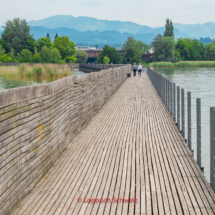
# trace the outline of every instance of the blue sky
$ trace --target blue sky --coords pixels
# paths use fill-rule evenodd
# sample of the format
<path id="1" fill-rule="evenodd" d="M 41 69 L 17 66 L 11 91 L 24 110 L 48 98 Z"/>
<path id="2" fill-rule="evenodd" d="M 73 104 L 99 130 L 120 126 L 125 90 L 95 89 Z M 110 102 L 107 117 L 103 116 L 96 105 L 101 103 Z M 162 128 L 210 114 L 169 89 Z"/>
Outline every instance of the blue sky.
<path id="1" fill-rule="evenodd" d="M 159 27 L 164 25 L 166 18 L 170 18 L 175 23 L 190 24 L 203 23 L 211 21 L 215 22 L 215 18 L 214 14 L 215 8 L 215 0 L 110 0 L 106 1 L 100 0 L 0 0 L 0 24 L 1 26 L 8 20 L 18 17 L 27 19 L 27 21 L 43 19 L 44 18 L 55 15 L 61 15 L 86 16 L 93 17 L 99 19 L 129 21 L 152 27 Z"/>

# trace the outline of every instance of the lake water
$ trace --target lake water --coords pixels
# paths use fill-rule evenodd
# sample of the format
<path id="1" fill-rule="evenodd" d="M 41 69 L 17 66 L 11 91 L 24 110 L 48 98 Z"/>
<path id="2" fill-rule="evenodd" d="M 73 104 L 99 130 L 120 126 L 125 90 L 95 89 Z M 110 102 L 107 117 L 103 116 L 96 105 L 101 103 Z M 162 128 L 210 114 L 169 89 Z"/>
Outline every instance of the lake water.
<path id="1" fill-rule="evenodd" d="M 215 106 L 215 68 L 185 68 L 181 69 L 177 68 L 157 68 L 153 70 L 161 73 L 171 81 L 182 89 L 183 87 L 185 94 L 185 135 L 187 140 L 187 92 L 191 92 L 191 106 L 192 126 L 191 124 L 192 130 L 192 148 L 194 151 L 194 156 L 196 160 L 197 156 L 196 151 L 197 153 L 196 138 L 196 98 L 201 98 L 201 108 L 202 136 L 202 165 L 204 168 L 204 173 L 208 181 L 210 181 L 210 129 L 209 131 L 210 126 L 210 122 L 209 118 L 210 114 L 210 107 Z"/>
<path id="2" fill-rule="evenodd" d="M 2 91 L 8 89 L 14 88 L 23 87 L 34 85 L 43 84 L 49 83 L 54 81 L 56 80 L 50 79 L 44 79 L 32 80 L 28 79 L 20 80 L 13 80 L 5 79 L 1 77 L 0 78 L 0 91 Z M 77 69 L 75 69 L 75 75 L 77 75 L 81 76 L 85 74 L 85 73 L 80 71 Z"/>

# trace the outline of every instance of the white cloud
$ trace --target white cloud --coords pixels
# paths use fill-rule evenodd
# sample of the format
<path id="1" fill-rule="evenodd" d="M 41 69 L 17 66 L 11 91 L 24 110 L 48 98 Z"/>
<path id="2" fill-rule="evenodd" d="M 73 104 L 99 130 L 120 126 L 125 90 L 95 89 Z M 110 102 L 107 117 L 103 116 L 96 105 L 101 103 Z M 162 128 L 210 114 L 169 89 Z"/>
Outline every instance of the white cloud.
<path id="1" fill-rule="evenodd" d="M 153 27 L 158 26 L 163 26 L 166 18 L 170 18 L 175 23 L 186 23 L 190 24 L 199 23 L 204 23 L 210 21 L 215 21 L 214 13 L 215 5 L 215 0 L 173 0 L 110 0 L 106 1 L 100 0 L 39 0 L 33 0 L 0 0 L 0 25 L 2 25 L 8 20 L 10 20 L 16 17 L 25 18 L 28 20 L 37 20 L 55 15 L 62 15 L 85 16 L 94 17 L 99 19 L 116 20 L 136 22 L 136 23 Z"/>

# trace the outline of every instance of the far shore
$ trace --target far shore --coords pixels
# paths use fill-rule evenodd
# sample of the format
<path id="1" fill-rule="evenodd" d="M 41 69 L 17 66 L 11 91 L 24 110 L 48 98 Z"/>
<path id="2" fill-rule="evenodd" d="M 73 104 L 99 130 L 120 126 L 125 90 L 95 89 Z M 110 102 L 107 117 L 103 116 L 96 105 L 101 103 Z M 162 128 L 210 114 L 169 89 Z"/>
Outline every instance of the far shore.
<path id="1" fill-rule="evenodd" d="M 178 68 L 176 67 L 180 68 L 195 67 L 215 67 L 215 61 L 181 61 L 176 63 L 166 62 L 157 62 L 146 64 L 145 65 L 146 67 L 155 68 Z"/>

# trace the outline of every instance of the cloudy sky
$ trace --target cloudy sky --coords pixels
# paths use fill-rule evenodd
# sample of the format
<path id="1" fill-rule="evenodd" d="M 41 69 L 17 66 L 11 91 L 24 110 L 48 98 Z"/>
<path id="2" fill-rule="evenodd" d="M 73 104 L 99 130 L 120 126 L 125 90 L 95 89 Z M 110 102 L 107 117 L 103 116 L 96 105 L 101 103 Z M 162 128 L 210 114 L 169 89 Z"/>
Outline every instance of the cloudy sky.
<path id="1" fill-rule="evenodd" d="M 4 25 L 5 22 L 16 17 L 28 19 L 26 21 L 41 19 L 55 15 L 61 15 L 84 16 L 93 17 L 99 19 L 112 20 L 129 21 L 152 27 L 159 27 L 164 25 L 166 18 L 170 18 L 175 23 L 190 24 L 203 23 L 211 21 L 215 22 L 215 17 L 214 13 L 215 9 L 215 0 L 110 0 L 106 1 L 100 0 L 0 0 L 0 26 Z"/>

